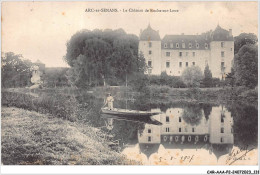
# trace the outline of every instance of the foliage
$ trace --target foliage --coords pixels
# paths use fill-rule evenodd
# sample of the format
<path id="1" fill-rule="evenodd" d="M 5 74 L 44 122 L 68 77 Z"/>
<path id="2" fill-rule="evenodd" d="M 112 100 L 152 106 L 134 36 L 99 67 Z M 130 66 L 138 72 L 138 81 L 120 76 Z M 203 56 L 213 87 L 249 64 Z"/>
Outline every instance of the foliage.
<path id="1" fill-rule="evenodd" d="M 51 114 L 59 118 L 62 118 L 67 120 L 74 121 L 77 119 L 77 114 L 78 106 L 75 102 L 75 100 L 73 97 L 59 94 L 43 94 L 39 97 L 38 98 L 33 96 L 29 94 L 20 93 L 16 92 L 9 92 L 5 91 L 1 93 L 2 101 L 2 106 L 11 106 L 25 109 L 34 111 L 45 114 Z"/>
<path id="2" fill-rule="evenodd" d="M 148 76 L 143 74 L 144 73 L 134 73 L 130 78 L 129 83 L 130 85 L 133 89 L 134 90 L 138 92 L 145 92 L 143 93 L 147 92 L 148 88 L 147 86 L 149 85 L 149 78 Z"/>
<path id="3" fill-rule="evenodd" d="M 69 86 L 68 80 L 66 76 L 66 72 L 70 69 L 68 68 L 64 68 L 59 67 L 55 68 L 45 68 L 45 74 L 43 78 L 44 84 L 47 87 L 60 87 Z"/>
<path id="4" fill-rule="evenodd" d="M 201 69 L 197 66 L 191 66 L 193 67 L 188 67 L 183 71 L 182 76 L 181 74 L 182 79 L 187 86 L 190 87 L 198 87 L 200 83 L 200 82 L 203 78 L 203 75 Z"/>
<path id="5" fill-rule="evenodd" d="M 188 124 L 189 124 L 193 126 L 195 125 L 199 125 L 201 121 L 202 117 L 202 111 L 201 107 L 197 104 L 189 104 L 186 108 L 185 106 L 182 113 L 182 117 L 184 121 Z"/>
<path id="6" fill-rule="evenodd" d="M 145 60 L 143 56 L 138 54 L 138 37 L 134 35 L 130 35 L 125 33 L 122 29 L 116 30 L 103 30 L 105 31 L 97 30 L 91 31 L 87 30 L 81 31 L 73 35 L 67 44 L 67 52 L 64 58 L 67 63 L 72 67 L 68 72 L 68 77 L 71 83 L 79 87 L 85 87 L 109 84 L 108 80 L 114 80 L 115 78 L 122 81 L 126 81 L 126 77 L 129 76 L 130 77 L 133 73 L 138 72 L 143 73 L 146 68 Z"/>
<path id="7" fill-rule="evenodd" d="M 1 85 L 3 88 L 16 87 L 24 87 L 32 84 L 30 79 L 31 77 L 31 72 L 32 62 L 28 60 L 24 60 L 22 56 L 23 55 L 17 55 L 11 52 L 10 52 L 2 54 L 1 60 L 2 58 L 1 78 Z"/>
<path id="8" fill-rule="evenodd" d="M 234 52 L 236 55 L 239 51 L 241 47 L 242 48 L 244 45 L 253 44 L 253 45 L 257 43 L 258 41 L 258 39 L 256 35 L 252 33 L 241 33 L 240 35 L 235 37 L 234 40 Z"/>
<path id="9" fill-rule="evenodd" d="M 253 45 L 244 45 L 235 56 L 234 61 L 234 66 L 236 82 L 237 85 L 241 85 L 246 86 L 251 88 L 255 87 L 258 83 L 258 51 L 257 46 Z"/>
<path id="10" fill-rule="evenodd" d="M 149 81 L 150 85 L 151 85 L 168 86 L 174 88 L 182 88 L 186 87 L 186 86 L 180 77 L 176 76 L 170 76 L 165 73 L 167 72 L 162 72 L 160 76 L 156 75 L 150 75 L 149 77 Z"/>
<path id="11" fill-rule="evenodd" d="M 212 87 L 213 83 L 212 85 L 212 74 L 209 68 L 208 64 L 207 64 L 204 71 L 204 76 L 203 83 L 205 87 Z"/>
<path id="12" fill-rule="evenodd" d="M 241 103 L 241 101 L 236 101 L 236 103 L 228 104 L 227 108 L 231 111 L 231 114 L 233 118 L 234 122 L 233 128 L 234 132 L 234 144 L 237 146 L 243 146 L 252 145 L 257 146 L 258 142 L 258 124 L 257 126 L 258 120 L 258 116 L 257 107 L 258 106 L 254 107 L 248 104 Z"/>

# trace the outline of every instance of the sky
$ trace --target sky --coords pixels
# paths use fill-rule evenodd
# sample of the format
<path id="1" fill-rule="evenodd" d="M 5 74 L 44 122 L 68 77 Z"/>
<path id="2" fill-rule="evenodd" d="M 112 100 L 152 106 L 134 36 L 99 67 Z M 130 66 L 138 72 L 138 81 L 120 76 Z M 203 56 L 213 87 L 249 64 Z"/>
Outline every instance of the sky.
<path id="1" fill-rule="evenodd" d="M 24 58 L 34 61 L 39 60 L 44 63 L 48 67 L 68 67 L 63 58 L 66 54 L 66 44 L 74 33 L 83 29 L 93 30 L 96 29 L 116 29 L 120 28 L 124 29 L 127 33 L 139 36 L 141 29 L 145 29 L 149 23 L 154 30 L 159 30 L 160 37 L 162 38 L 167 34 L 200 34 L 207 31 L 215 29 L 218 24 L 223 28 L 227 30 L 232 28 L 233 36 L 237 36 L 241 33 L 255 33 L 257 36 L 258 28 L 258 7 L 257 2 L 52 2 L 2 2 L 2 52 L 13 52 L 16 54 L 22 54 Z M 145 9 L 174 10 L 178 10 L 178 12 L 123 12 L 123 9 L 128 10 L 131 8 L 145 11 Z M 117 9 L 119 12 L 85 12 L 87 8 L 99 9 L 103 8 L 110 9 Z"/>

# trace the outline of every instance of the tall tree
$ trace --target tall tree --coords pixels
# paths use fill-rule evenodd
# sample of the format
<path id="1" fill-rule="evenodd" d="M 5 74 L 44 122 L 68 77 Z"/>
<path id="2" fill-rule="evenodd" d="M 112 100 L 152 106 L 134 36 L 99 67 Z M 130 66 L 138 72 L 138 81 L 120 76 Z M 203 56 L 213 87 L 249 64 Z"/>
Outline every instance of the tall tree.
<path id="1" fill-rule="evenodd" d="M 198 87 L 200 83 L 200 82 L 203 78 L 203 75 L 201 69 L 197 66 L 193 66 L 191 67 L 187 67 L 183 72 L 181 76 L 185 84 L 189 87 Z"/>
<path id="2" fill-rule="evenodd" d="M 71 77 L 71 82 L 78 86 L 94 86 L 101 85 L 105 84 L 105 82 L 115 78 L 119 81 L 126 81 L 126 77 L 132 75 L 136 72 L 144 72 L 146 67 L 145 60 L 143 56 L 138 54 L 138 37 L 134 35 L 130 35 L 125 33 L 122 29 L 114 30 L 107 29 L 103 31 L 99 30 L 90 31 L 86 30 L 77 33 L 72 36 L 70 40 L 67 44 L 67 53 L 64 58 L 67 63 L 71 66 L 68 77 Z"/>
<path id="3" fill-rule="evenodd" d="M 252 33 L 241 33 L 240 35 L 235 37 L 234 40 L 234 53 L 237 54 L 240 49 L 241 48 L 245 45 L 249 44 L 253 44 L 253 45 L 257 43 L 258 41 L 258 39 L 256 35 Z"/>
<path id="4" fill-rule="evenodd" d="M 235 56 L 234 61 L 234 68 L 235 72 L 236 84 L 246 86 L 251 88 L 255 87 L 258 83 L 258 49 L 256 45 L 244 45 Z"/>
<path id="5" fill-rule="evenodd" d="M 3 53 L 1 58 L 2 62 L 1 75 L 1 86 L 5 88 L 14 87 L 23 87 L 29 85 L 30 85 L 31 72 L 32 62 L 28 60 L 24 60 L 22 56 L 23 55 L 18 55 L 11 52 L 6 52 L 8 53 Z"/>
<path id="6" fill-rule="evenodd" d="M 208 64 L 207 64 L 204 70 L 204 77 L 203 82 L 206 88 L 207 87 L 211 87 L 212 85 L 212 74 L 209 68 Z"/>

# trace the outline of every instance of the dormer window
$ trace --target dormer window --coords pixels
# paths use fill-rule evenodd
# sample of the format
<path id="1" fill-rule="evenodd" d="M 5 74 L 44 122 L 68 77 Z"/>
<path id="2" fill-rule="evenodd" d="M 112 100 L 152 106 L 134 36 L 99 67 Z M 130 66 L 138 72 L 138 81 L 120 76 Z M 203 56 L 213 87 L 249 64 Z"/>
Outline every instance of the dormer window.
<path id="1" fill-rule="evenodd" d="M 150 41 L 149 43 L 149 47 L 151 48 L 152 47 L 152 43 Z"/>
<path id="2" fill-rule="evenodd" d="M 179 43 L 176 43 L 176 48 L 179 48 Z"/>
<path id="3" fill-rule="evenodd" d="M 205 43 L 205 49 L 208 49 L 208 45 L 209 44 Z"/>
<path id="4" fill-rule="evenodd" d="M 189 43 L 189 48 L 192 48 L 192 45 L 193 44 Z"/>
<path id="5" fill-rule="evenodd" d="M 167 48 L 167 43 L 165 43 L 164 46 L 164 48 Z"/>
<path id="6" fill-rule="evenodd" d="M 199 48 L 199 44 L 197 42 L 196 44 L 196 48 L 198 49 Z"/>
<path id="7" fill-rule="evenodd" d="M 185 43 L 182 43 L 182 48 L 185 48 Z"/>
<path id="8" fill-rule="evenodd" d="M 224 42 L 221 42 L 221 47 L 224 48 Z"/>

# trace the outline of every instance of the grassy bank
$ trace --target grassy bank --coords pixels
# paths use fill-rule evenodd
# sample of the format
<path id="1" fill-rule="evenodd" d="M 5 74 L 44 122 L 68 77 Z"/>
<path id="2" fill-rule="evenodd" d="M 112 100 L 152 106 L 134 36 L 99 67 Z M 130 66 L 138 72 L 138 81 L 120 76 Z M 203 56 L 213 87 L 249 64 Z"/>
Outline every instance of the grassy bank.
<path id="1" fill-rule="evenodd" d="M 111 150 L 105 141 L 102 136 L 102 132 L 92 127 L 81 124 L 76 122 L 72 122 L 55 117 L 51 115 L 40 114 L 36 112 L 12 107 L 2 107 L 2 122 L 1 126 L 2 154 L 1 160 L 4 165 L 33 164 L 70 165 L 74 164 L 79 165 L 100 165 L 115 164 L 119 165 L 126 164 L 135 164 L 138 162 L 130 162 L 118 153 Z"/>

